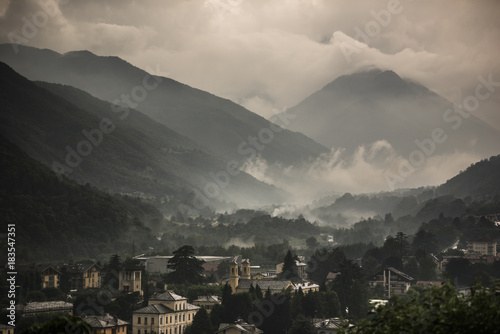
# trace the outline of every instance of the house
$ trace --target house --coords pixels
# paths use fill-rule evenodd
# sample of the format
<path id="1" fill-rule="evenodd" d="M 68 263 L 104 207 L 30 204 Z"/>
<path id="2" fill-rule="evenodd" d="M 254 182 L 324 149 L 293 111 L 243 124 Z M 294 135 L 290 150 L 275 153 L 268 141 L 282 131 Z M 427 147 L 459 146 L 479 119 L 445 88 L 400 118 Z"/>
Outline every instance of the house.
<path id="1" fill-rule="evenodd" d="M 314 283 L 305 281 L 306 282 L 299 283 L 295 283 L 294 286 L 294 290 L 297 291 L 300 289 L 301 289 L 304 294 L 311 292 L 319 291 L 319 285 Z"/>
<path id="2" fill-rule="evenodd" d="M 62 301 L 46 301 L 44 302 L 32 302 L 25 304 L 20 304 L 15 307 L 17 311 L 24 316 L 33 316 L 41 314 L 62 313 L 71 315 L 73 311 L 73 304 L 68 302 Z"/>
<path id="3" fill-rule="evenodd" d="M 194 305 L 199 306 L 205 309 L 206 309 L 207 313 L 210 313 L 215 304 L 216 305 L 221 304 L 221 299 L 217 296 L 215 296 L 211 295 L 213 296 L 199 296 L 193 303 Z"/>
<path id="4" fill-rule="evenodd" d="M 219 329 L 214 333 L 219 334 L 258 334 L 263 333 L 263 331 L 257 328 L 255 325 L 246 323 L 240 318 L 233 323 L 222 323 L 219 325 Z"/>
<path id="5" fill-rule="evenodd" d="M 495 241 L 485 237 L 481 238 L 478 238 L 467 242 L 467 254 L 477 254 L 489 256 L 496 256 L 497 254 L 497 241 Z"/>
<path id="6" fill-rule="evenodd" d="M 52 266 L 48 266 L 41 272 L 42 284 L 42 288 L 47 288 L 52 287 L 59 288 L 60 286 L 61 272 L 53 267 Z"/>
<path id="7" fill-rule="evenodd" d="M 352 327 L 353 325 L 346 324 L 342 322 L 339 318 L 333 318 L 329 319 L 313 319 L 313 325 L 316 329 L 318 334 L 333 334 L 338 333 L 339 329 L 347 327 Z"/>
<path id="8" fill-rule="evenodd" d="M 187 326 L 192 323 L 194 317 L 200 307 L 187 303 L 187 298 L 178 295 L 171 291 L 167 291 L 162 293 L 155 293 L 149 300 L 147 306 L 133 312 L 132 321 L 132 334 L 182 334 Z"/>
<path id="9" fill-rule="evenodd" d="M 230 276 L 228 282 L 232 289 L 233 293 L 249 292 L 252 285 L 254 288 L 258 285 L 263 292 L 266 292 L 268 290 L 272 293 L 279 293 L 285 290 L 290 289 L 294 289 L 293 283 L 289 280 L 255 280 L 251 279 L 250 266 L 250 261 L 246 259 L 242 261 L 242 274 L 240 279 L 239 272 L 238 264 L 235 259 L 230 265 Z"/>
<path id="10" fill-rule="evenodd" d="M 82 316 L 82 320 L 88 324 L 92 329 L 93 334 L 126 334 L 128 330 L 129 323 L 108 314 L 102 316 L 90 315 L 86 315 Z"/>
<path id="11" fill-rule="evenodd" d="M 101 273 L 102 269 L 99 265 L 95 264 L 92 264 L 92 265 L 88 267 L 83 270 L 83 287 L 84 289 L 91 288 L 100 288 L 101 286 Z"/>
<path id="12" fill-rule="evenodd" d="M 368 279 L 369 284 L 372 288 L 379 284 L 384 287 L 385 294 L 388 299 L 393 294 L 401 295 L 406 293 L 414 279 L 410 276 L 392 267 L 388 267 L 372 275 Z"/>
<path id="13" fill-rule="evenodd" d="M 0 324 L 0 334 L 14 334 L 14 331 L 15 327 L 13 326 L 2 324 Z"/>
<path id="14" fill-rule="evenodd" d="M 122 291 L 129 292 L 127 293 L 139 292 L 141 296 L 143 295 L 142 284 L 142 267 L 134 266 L 125 266 L 119 270 L 119 290 Z"/>

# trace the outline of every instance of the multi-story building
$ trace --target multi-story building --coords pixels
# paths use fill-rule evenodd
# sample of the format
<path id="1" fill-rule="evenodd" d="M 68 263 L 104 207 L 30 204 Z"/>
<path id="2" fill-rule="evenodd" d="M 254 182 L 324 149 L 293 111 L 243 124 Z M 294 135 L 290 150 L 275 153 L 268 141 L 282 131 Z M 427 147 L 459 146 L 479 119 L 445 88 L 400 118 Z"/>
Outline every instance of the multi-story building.
<path id="1" fill-rule="evenodd" d="M 214 295 L 209 295 L 211 296 L 199 296 L 193 303 L 194 305 L 199 306 L 205 309 L 206 309 L 207 313 L 210 313 L 214 306 L 220 304 L 221 304 L 221 300 L 218 296 Z"/>
<path id="2" fill-rule="evenodd" d="M 401 295 L 406 293 L 414 280 L 412 277 L 392 267 L 388 267 L 372 275 L 368 280 L 370 286 L 374 287 L 377 285 L 383 285 L 385 293 L 385 297 L 390 298 L 394 294 Z"/>
<path id="3" fill-rule="evenodd" d="M 61 272 L 51 266 L 50 266 L 46 268 L 41 272 L 42 282 L 42 288 L 46 288 L 51 287 L 59 288 L 60 284 Z"/>
<path id="4" fill-rule="evenodd" d="M 100 288 L 101 286 L 101 272 L 102 268 L 98 265 L 94 264 L 89 267 L 83 270 L 83 287 L 84 289 L 89 288 Z"/>
<path id="5" fill-rule="evenodd" d="M 467 242 L 467 253 L 470 254 L 477 254 L 489 256 L 496 256 L 497 254 L 497 241 L 494 241 L 488 238 L 479 238 Z"/>
<path id="6" fill-rule="evenodd" d="M 186 326 L 192 323 L 194 316 L 201 307 L 187 303 L 187 298 L 178 295 L 171 291 L 165 291 L 167 292 L 154 294 L 149 300 L 147 306 L 133 312 L 133 321 L 132 334 L 180 334 L 184 333 Z"/>
<path id="7" fill-rule="evenodd" d="M 132 293 L 133 292 L 139 292 L 143 296 L 143 292 L 141 284 L 142 278 L 142 267 L 131 266 L 129 267 L 123 267 L 119 272 L 119 290 Z"/>

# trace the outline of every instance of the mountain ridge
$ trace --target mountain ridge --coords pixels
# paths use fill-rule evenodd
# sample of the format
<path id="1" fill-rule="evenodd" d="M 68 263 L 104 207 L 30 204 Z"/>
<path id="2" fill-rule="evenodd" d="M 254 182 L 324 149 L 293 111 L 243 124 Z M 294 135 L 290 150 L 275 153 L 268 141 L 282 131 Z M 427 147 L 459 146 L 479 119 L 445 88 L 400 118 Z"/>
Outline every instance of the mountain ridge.
<path id="1" fill-rule="evenodd" d="M 202 193 L 206 185 L 215 182 L 209 174 L 227 170 L 227 162 L 220 157 L 216 157 L 194 142 L 135 110 L 129 108 L 126 120 L 120 119 L 124 114 L 115 113 L 108 102 L 99 100 L 87 93 L 72 87 L 46 83 L 34 83 L 24 78 L 2 63 L 0 69 L 3 75 L 0 81 L 2 107 L 0 128 L 2 134 L 40 161 L 60 172 L 72 170 L 69 176 L 113 192 L 128 193 L 138 192 L 155 198 L 156 203 L 174 214 L 180 202 L 192 207 L 196 191 Z M 221 197 L 214 196 L 209 203 L 215 207 L 246 204 L 251 206 L 271 203 L 283 200 L 284 192 L 272 186 L 263 183 L 244 173 L 235 175 L 219 190 Z M 114 124 L 110 132 L 101 125 L 106 118 L 106 124 Z"/>
<path id="2" fill-rule="evenodd" d="M 1 44 L 0 49 L 0 60 L 7 63 L 20 73 L 30 79 L 70 85 L 88 92 L 93 95 L 109 102 L 123 104 L 123 95 L 133 96 L 135 92 L 138 99 L 132 101 L 132 107 L 144 113 L 157 121 L 186 136 L 215 153 L 229 159 L 243 163 L 256 155 L 250 153 L 250 146 L 254 146 L 253 153 L 257 153 L 270 164 L 276 163 L 285 166 L 299 164 L 326 152 L 326 148 L 304 135 L 285 129 L 283 124 L 274 124 L 260 116 L 229 100 L 218 97 L 213 94 L 197 89 L 163 76 L 151 75 L 119 58 L 101 57 L 88 52 L 73 52 L 60 55 L 24 46 L 19 48 L 19 53 L 14 55 L 10 44 Z M 146 98 L 137 95 L 141 89 L 151 77 L 161 81 L 155 89 L 146 90 Z M 253 138 L 257 138 L 257 144 L 252 145 Z M 263 136 L 263 132 L 267 132 L 268 137 Z"/>

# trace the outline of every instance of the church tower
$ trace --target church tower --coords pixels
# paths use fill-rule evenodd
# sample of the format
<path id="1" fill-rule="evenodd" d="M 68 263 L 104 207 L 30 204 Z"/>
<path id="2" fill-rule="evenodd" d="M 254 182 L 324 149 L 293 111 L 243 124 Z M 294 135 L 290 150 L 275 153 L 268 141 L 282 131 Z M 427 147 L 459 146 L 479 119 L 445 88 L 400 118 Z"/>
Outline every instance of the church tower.
<path id="1" fill-rule="evenodd" d="M 250 280 L 251 278 L 250 266 L 250 262 L 249 259 L 244 259 L 242 262 L 242 276 L 241 278 L 246 280 Z"/>
<path id="2" fill-rule="evenodd" d="M 238 262 L 237 264 L 236 259 L 234 259 L 233 262 L 230 263 L 230 267 L 229 284 L 231 286 L 233 294 L 234 293 L 236 293 L 236 289 L 239 283 Z"/>

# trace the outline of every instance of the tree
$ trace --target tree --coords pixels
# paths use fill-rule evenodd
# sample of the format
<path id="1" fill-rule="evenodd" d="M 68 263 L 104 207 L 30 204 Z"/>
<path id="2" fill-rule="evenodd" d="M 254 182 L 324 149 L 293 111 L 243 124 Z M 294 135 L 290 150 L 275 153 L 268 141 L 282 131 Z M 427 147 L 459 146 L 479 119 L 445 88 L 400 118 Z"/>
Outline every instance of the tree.
<path id="1" fill-rule="evenodd" d="M 167 278 L 174 283 L 184 283 L 197 284 L 203 282 L 203 274 L 202 276 L 204 270 L 202 266 L 203 261 L 197 259 L 194 255 L 194 251 L 193 246 L 185 245 L 173 252 L 174 256 L 168 261 L 171 267 L 174 271 L 168 274 Z"/>
<path id="2" fill-rule="evenodd" d="M 281 275 L 280 275 L 282 279 L 291 279 L 293 280 L 298 279 L 298 271 L 296 261 L 291 252 L 289 249 L 284 258 L 284 262 L 282 270 Z"/>
<path id="3" fill-rule="evenodd" d="M 287 333 L 294 334 L 316 334 L 317 332 L 315 328 L 310 319 L 307 318 L 303 316 L 300 316 L 294 320 L 291 327 L 289 332 Z"/>
<path id="4" fill-rule="evenodd" d="M 226 276 L 229 275 L 230 265 L 229 261 L 227 260 L 222 260 L 218 266 L 217 269 L 217 274 L 219 279 L 221 279 Z"/>
<path id="5" fill-rule="evenodd" d="M 316 238 L 312 236 L 307 239 L 306 240 L 306 246 L 311 249 L 314 250 L 319 246 L 319 244 Z"/>
<path id="6" fill-rule="evenodd" d="M 185 334 L 212 334 L 214 331 L 209 317 L 208 314 L 204 308 L 201 308 L 196 314 L 193 319 L 193 321 L 189 328 L 185 332 Z"/>
<path id="7" fill-rule="evenodd" d="M 122 268 L 122 264 L 120 256 L 115 254 L 110 257 L 110 259 L 104 269 L 103 282 L 103 286 L 109 286 L 118 291 L 119 285 L 119 272 Z"/>
<path id="8" fill-rule="evenodd" d="M 445 285 L 425 290 L 421 293 L 415 293 L 407 300 L 397 297 L 393 298 L 390 303 L 375 310 L 371 319 L 362 321 L 355 330 L 356 334 L 371 333 L 375 334 L 388 333 L 494 333 L 499 333 L 500 323 L 500 299 L 496 292 L 500 287 L 497 281 L 492 288 L 488 288 L 478 285 L 472 288 L 470 295 L 464 295 L 457 292 L 451 283 L 447 281 Z M 341 333 L 346 332 L 342 329 Z"/>
<path id="9" fill-rule="evenodd" d="M 337 293 L 341 307 L 342 314 L 347 317 L 353 319 L 357 319 L 365 316 L 368 310 L 368 288 L 366 283 L 363 278 L 364 276 L 362 269 L 357 264 L 350 260 L 345 260 L 341 266 L 340 274 L 336 276 L 333 282 L 332 288 Z"/>
<path id="10" fill-rule="evenodd" d="M 437 240 L 434 234 L 423 229 L 420 229 L 415 235 L 412 242 L 412 246 L 414 253 L 420 249 L 424 250 L 428 253 L 432 254 L 436 254 L 439 249 L 439 245 Z"/>
<path id="11" fill-rule="evenodd" d="M 309 278 L 316 282 L 320 284 L 325 282 L 329 272 L 335 272 L 339 270 L 341 264 L 345 259 L 345 255 L 341 248 L 336 248 L 329 251 L 325 249 L 316 250 L 315 252 L 308 262 L 308 266 L 307 271 Z"/>

